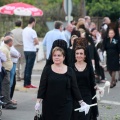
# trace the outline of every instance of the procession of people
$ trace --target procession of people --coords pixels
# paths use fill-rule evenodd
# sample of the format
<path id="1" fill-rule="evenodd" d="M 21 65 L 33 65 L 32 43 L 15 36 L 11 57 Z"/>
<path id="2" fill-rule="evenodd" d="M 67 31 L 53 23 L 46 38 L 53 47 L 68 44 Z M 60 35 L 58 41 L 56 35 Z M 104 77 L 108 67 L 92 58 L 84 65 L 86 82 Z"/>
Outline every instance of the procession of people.
<path id="1" fill-rule="evenodd" d="M 0 105 L 2 105 L 4 109 L 17 109 L 17 100 L 14 100 L 13 98 L 16 82 L 23 80 L 23 87 L 27 89 L 38 89 L 37 100 L 35 106 L 35 111 L 39 111 L 41 108 L 41 118 L 39 119 L 46 120 L 96 120 L 99 115 L 99 110 L 98 105 L 90 107 L 91 104 L 97 104 L 97 98 L 93 99 L 91 98 L 96 95 L 96 90 L 100 90 L 97 84 L 104 83 L 106 82 L 105 69 L 109 72 L 111 78 L 110 83 L 110 88 L 114 88 L 117 84 L 120 79 L 120 28 L 120 19 L 113 23 L 109 17 L 104 17 L 100 28 L 91 20 L 90 16 L 86 16 L 83 18 L 79 18 L 73 25 L 73 20 L 64 27 L 62 21 L 55 21 L 53 30 L 48 31 L 43 39 L 42 44 L 45 48 L 46 62 L 40 78 L 40 82 L 39 87 L 32 85 L 31 77 L 33 69 L 35 62 L 37 51 L 36 45 L 39 45 L 39 42 L 36 31 L 33 29 L 36 23 L 35 17 L 30 17 L 28 22 L 28 26 L 22 29 L 22 21 L 18 19 L 15 23 L 16 28 L 11 31 L 8 31 L 1 40 L 0 53 Z M 83 108 L 83 111 L 73 111 L 77 108 Z M 116 77 L 116 73 L 118 73 L 118 78 Z"/>

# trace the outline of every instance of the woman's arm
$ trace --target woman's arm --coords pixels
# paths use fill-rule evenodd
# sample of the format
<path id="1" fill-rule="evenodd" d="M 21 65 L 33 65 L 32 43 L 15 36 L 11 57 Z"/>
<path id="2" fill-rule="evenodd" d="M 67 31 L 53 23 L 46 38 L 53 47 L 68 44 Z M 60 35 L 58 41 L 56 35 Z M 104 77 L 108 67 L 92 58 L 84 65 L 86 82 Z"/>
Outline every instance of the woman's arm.
<path id="1" fill-rule="evenodd" d="M 48 67 L 45 67 L 43 70 L 40 81 L 39 88 L 37 96 L 37 99 L 38 97 L 37 101 L 41 101 L 39 100 L 44 99 L 47 86 L 47 80 L 48 74 L 47 76 Z"/>
<path id="2" fill-rule="evenodd" d="M 90 64 L 89 69 L 89 75 L 90 83 L 90 87 L 93 87 L 94 89 L 94 86 L 96 90 L 96 88 L 95 77 L 93 69 L 93 68 Z"/>
<path id="3" fill-rule="evenodd" d="M 77 83 L 76 76 L 73 70 L 71 69 L 72 74 L 71 72 L 72 77 L 71 84 L 71 85 L 73 96 L 78 102 L 79 100 L 79 103 L 82 103 L 82 97 L 79 89 Z"/>

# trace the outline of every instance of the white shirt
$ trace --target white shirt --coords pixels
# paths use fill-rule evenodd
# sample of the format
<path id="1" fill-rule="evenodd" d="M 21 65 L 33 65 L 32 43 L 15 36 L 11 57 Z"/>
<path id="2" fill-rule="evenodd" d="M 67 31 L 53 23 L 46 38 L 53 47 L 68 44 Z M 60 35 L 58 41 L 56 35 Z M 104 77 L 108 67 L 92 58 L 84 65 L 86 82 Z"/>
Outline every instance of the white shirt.
<path id="1" fill-rule="evenodd" d="M 10 47 L 10 49 L 11 59 L 13 63 L 17 63 L 20 56 L 21 56 L 19 52 L 16 50 L 14 46 Z"/>
<path id="2" fill-rule="evenodd" d="M 28 27 L 24 28 L 22 35 L 23 37 L 23 41 L 24 51 L 32 51 L 36 52 L 36 48 L 34 44 L 34 39 L 37 38 L 37 34 L 35 30 L 34 31 L 31 27 Z"/>
<path id="3" fill-rule="evenodd" d="M 47 60 L 49 57 L 49 55 L 51 51 L 52 45 L 54 41 L 59 39 L 64 40 L 67 42 L 65 37 L 63 33 L 58 29 L 54 29 L 50 31 L 46 33 L 46 34 L 43 40 L 43 45 L 46 46 L 46 54 Z"/>
<path id="4" fill-rule="evenodd" d="M 70 32 L 67 30 L 66 30 L 62 33 L 64 33 L 67 43 L 67 46 L 70 47 L 70 44 L 71 32 Z"/>

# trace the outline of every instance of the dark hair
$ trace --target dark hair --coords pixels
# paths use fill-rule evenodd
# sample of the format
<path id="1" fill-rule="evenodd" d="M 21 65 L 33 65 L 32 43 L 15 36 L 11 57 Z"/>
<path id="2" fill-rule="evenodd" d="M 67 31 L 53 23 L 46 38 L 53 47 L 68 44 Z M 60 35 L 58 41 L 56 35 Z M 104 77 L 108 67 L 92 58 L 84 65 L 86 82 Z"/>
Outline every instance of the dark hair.
<path id="1" fill-rule="evenodd" d="M 6 32 L 8 33 L 5 33 L 4 37 L 9 36 L 10 36 L 14 33 L 10 32 Z"/>
<path id="2" fill-rule="evenodd" d="M 91 31 L 92 33 L 94 30 L 98 30 L 96 28 L 92 28 Z"/>
<path id="3" fill-rule="evenodd" d="M 77 46 L 81 46 L 85 48 L 88 46 L 88 42 L 86 38 L 83 38 L 80 37 L 76 38 L 73 45 L 73 47 L 74 51 Z"/>
<path id="4" fill-rule="evenodd" d="M 57 41 L 56 39 L 53 43 L 49 57 L 46 63 L 46 66 L 49 65 L 53 64 L 52 57 L 52 51 L 55 47 L 59 47 L 63 49 L 64 50 L 64 54 L 65 58 L 64 63 L 67 64 L 67 42 L 65 40 L 59 39 Z"/>
<path id="5" fill-rule="evenodd" d="M 78 30 L 75 29 L 77 28 L 73 28 L 73 31 L 71 32 L 71 36 L 75 35 L 79 37 L 80 37 L 80 31 Z"/>
<path id="6" fill-rule="evenodd" d="M 22 21 L 21 20 L 17 20 L 15 23 L 15 26 L 20 27 L 22 23 Z"/>
<path id="7" fill-rule="evenodd" d="M 85 56 L 86 55 L 86 51 L 85 47 L 81 46 L 76 46 L 75 51 L 75 52 L 80 49 L 83 49 L 84 51 Z"/>
<path id="8" fill-rule="evenodd" d="M 30 16 L 29 23 L 30 24 L 33 22 L 35 22 L 35 18 L 31 17 Z"/>
<path id="9" fill-rule="evenodd" d="M 111 28 L 107 31 L 110 32 L 108 31 L 113 31 L 115 34 L 115 30 Z"/>
<path id="10" fill-rule="evenodd" d="M 12 39 L 7 39 L 9 40 L 5 40 L 4 43 L 7 44 L 13 41 Z"/>
<path id="11" fill-rule="evenodd" d="M 61 26 L 62 25 L 64 24 L 60 21 L 55 21 L 54 25 L 55 29 L 59 29 Z"/>

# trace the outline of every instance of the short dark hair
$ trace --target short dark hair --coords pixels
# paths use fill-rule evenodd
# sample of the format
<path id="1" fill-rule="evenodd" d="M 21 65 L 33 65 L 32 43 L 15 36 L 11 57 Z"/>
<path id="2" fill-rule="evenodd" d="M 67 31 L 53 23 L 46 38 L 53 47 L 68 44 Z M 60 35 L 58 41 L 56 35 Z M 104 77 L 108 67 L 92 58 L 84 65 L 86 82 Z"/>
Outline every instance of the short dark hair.
<path id="1" fill-rule="evenodd" d="M 60 21 L 55 21 L 54 25 L 55 29 L 59 29 L 61 26 L 62 25 L 64 24 Z"/>
<path id="2" fill-rule="evenodd" d="M 27 23 L 32 24 L 30 23 L 35 22 L 35 18 L 34 17 L 30 17 L 29 22 Z"/>
<path id="3" fill-rule="evenodd" d="M 92 33 L 94 30 L 98 30 L 96 28 L 92 28 L 91 31 Z"/>
<path id="4" fill-rule="evenodd" d="M 3 42 L 6 44 L 7 44 L 13 41 L 12 39 L 9 39 Z"/>
<path id="5" fill-rule="evenodd" d="M 20 27 L 22 23 L 22 21 L 21 20 L 17 20 L 15 23 L 15 26 Z"/>
<path id="6" fill-rule="evenodd" d="M 4 37 L 9 36 L 11 36 L 13 33 L 9 31 L 10 32 L 5 33 Z"/>
<path id="7" fill-rule="evenodd" d="M 83 46 L 76 46 L 75 48 L 75 52 L 80 49 L 83 49 L 84 51 L 85 56 L 86 54 L 86 48 Z"/>

